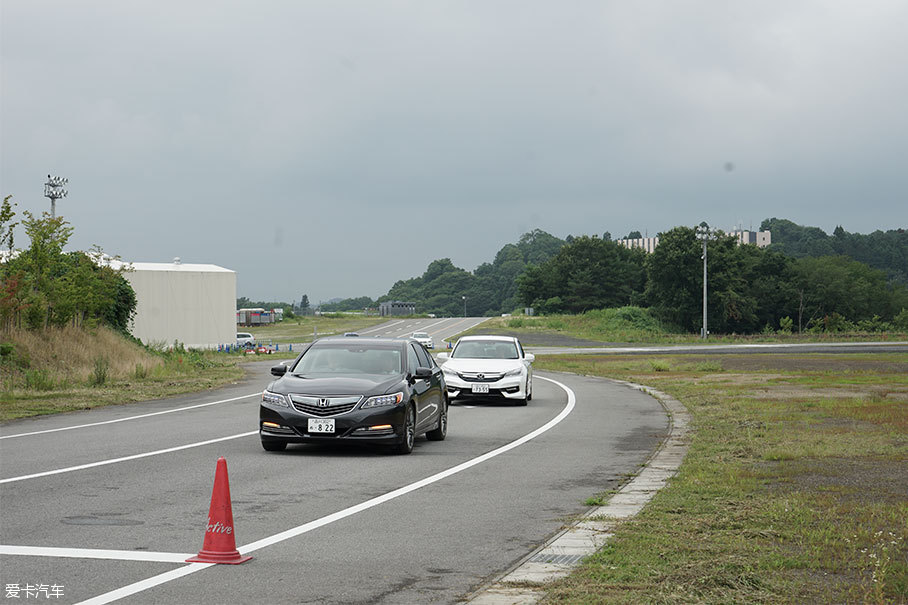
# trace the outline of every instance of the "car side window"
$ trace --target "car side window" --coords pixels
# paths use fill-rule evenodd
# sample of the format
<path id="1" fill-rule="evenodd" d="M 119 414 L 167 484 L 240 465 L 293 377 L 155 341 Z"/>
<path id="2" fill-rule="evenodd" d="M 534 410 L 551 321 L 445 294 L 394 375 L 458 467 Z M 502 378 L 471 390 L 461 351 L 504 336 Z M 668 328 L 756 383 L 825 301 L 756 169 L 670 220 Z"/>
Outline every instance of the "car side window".
<path id="1" fill-rule="evenodd" d="M 422 367 L 432 368 L 432 364 L 428 354 L 424 347 L 420 345 L 421 346 L 416 347 L 416 351 L 419 364 Z"/>
<path id="2" fill-rule="evenodd" d="M 407 348 L 408 350 L 408 370 L 410 374 L 415 374 L 416 369 L 419 365 L 418 357 L 415 349 L 413 344 L 409 344 Z"/>

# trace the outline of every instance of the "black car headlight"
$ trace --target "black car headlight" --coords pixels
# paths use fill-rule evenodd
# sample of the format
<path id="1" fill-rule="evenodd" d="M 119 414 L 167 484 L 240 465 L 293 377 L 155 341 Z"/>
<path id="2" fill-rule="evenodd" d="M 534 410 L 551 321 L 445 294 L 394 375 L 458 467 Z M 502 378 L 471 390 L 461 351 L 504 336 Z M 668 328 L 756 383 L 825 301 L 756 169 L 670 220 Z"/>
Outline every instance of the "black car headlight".
<path id="1" fill-rule="evenodd" d="M 262 402 L 265 403 L 281 407 L 290 407 L 288 402 L 286 396 L 276 393 L 265 390 L 262 395 Z"/>
<path id="2" fill-rule="evenodd" d="M 401 403 L 403 399 L 403 392 L 396 392 L 398 393 L 370 397 L 361 405 L 361 409 L 371 408 L 396 405 Z"/>

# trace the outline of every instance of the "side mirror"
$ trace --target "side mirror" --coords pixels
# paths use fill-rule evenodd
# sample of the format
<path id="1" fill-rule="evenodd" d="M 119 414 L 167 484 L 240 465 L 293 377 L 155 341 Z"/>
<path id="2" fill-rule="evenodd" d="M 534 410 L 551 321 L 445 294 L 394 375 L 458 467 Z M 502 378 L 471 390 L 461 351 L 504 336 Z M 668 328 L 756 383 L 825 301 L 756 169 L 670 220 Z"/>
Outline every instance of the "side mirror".
<path id="1" fill-rule="evenodd" d="M 535 359 L 535 355 L 531 353 L 525 353 L 525 360 L 528 362 L 532 363 Z"/>
<path id="2" fill-rule="evenodd" d="M 432 372 L 431 368 L 423 367 L 417 367 L 414 374 L 413 373 L 413 378 L 418 379 L 424 379 L 432 377 Z"/>
<path id="3" fill-rule="evenodd" d="M 280 377 L 284 376 L 288 369 L 286 365 L 277 365 L 271 367 L 271 374 L 275 376 Z"/>
<path id="4" fill-rule="evenodd" d="M 436 355 L 436 359 L 444 361 L 449 359 L 449 353 L 445 352 L 441 352 Z"/>

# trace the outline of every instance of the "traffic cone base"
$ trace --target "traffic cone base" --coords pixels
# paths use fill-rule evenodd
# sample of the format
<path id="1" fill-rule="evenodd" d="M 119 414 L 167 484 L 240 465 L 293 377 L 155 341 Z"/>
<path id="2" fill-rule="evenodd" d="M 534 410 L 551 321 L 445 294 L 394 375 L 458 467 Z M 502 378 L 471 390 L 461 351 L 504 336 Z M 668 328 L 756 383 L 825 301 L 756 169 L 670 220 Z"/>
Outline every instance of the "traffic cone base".
<path id="1" fill-rule="evenodd" d="M 242 556 L 237 549 L 229 553 L 209 551 L 202 549 L 197 556 L 187 559 L 186 562 L 214 563 L 225 564 L 240 564 L 252 559 L 252 556 Z"/>
<path id="2" fill-rule="evenodd" d="M 186 562 L 216 563 L 223 564 L 240 564 L 251 559 L 251 556 L 242 556 L 236 548 L 234 528 L 226 462 L 225 458 L 221 457 L 217 462 L 216 474 L 203 545 L 197 556 L 189 558 Z"/>

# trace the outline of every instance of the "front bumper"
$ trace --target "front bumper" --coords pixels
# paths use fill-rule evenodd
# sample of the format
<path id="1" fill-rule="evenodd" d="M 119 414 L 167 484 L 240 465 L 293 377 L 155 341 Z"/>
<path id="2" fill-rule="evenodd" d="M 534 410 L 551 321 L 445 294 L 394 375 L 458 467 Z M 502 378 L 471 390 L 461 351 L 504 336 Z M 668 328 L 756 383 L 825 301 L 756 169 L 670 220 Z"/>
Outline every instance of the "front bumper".
<path id="1" fill-rule="evenodd" d="M 525 387 L 526 378 L 520 375 L 514 376 L 506 376 L 494 382 L 479 382 L 466 381 L 455 375 L 445 374 L 445 380 L 449 399 L 492 399 L 496 398 L 513 399 L 526 399 Z M 473 386 L 478 384 L 488 385 L 488 393 L 473 393 Z"/>
<path id="2" fill-rule="evenodd" d="M 313 418 L 323 419 L 326 417 L 309 415 L 294 409 L 263 402 L 260 406 L 260 417 L 259 430 L 262 441 L 271 441 L 289 443 L 325 443 L 342 441 L 377 444 L 397 444 L 402 439 L 406 405 L 402 404 L 365 410 L 355 409 L 349 412 L 329 417 L 335 420 L 335 433 L 308 433 L 308 419 Z M 371 428 L 390 424 L 390 428 L 371 429 Z"/>

